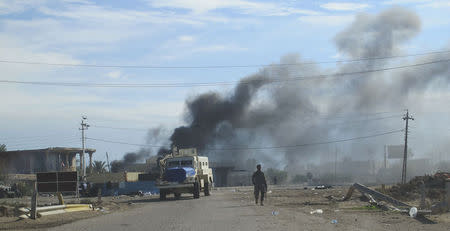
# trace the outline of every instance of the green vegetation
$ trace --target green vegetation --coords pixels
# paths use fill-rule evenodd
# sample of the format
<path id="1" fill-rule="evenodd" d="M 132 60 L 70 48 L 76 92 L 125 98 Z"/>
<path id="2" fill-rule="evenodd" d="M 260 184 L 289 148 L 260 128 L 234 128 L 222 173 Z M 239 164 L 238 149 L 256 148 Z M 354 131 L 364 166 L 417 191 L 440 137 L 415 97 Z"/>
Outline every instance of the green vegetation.
<path id="1" fill-rule="evenodd" d="M 285 171 L 280 170 L 272 168 L 270 168 L 265 172 L 266 178 L 266 180 L 271 184 L 282 184 L 286 182 L 287 178 L 287 172 Z"/>
<path id="2" fill-rule="evenodd" d="M 106 163 L 103 161 L 94 161 L 93 164 L 93 172 L 98 173 L 102 173 L 106 172 Z"/>
<path id="3" fill-rule="evenodd" d="M 0 147 L 0 152 L 6 152 L 7 150 L 6 145 L 5 144 L 1 144 Z"/>
<path id="4" fill-rule="evenodd" d="M 291 179 L 291 183 L 296 184 L 304 183 L 308 181 L 308 179 L 306 175 L 296 174 L 298 175 L 296 175 Z"/>

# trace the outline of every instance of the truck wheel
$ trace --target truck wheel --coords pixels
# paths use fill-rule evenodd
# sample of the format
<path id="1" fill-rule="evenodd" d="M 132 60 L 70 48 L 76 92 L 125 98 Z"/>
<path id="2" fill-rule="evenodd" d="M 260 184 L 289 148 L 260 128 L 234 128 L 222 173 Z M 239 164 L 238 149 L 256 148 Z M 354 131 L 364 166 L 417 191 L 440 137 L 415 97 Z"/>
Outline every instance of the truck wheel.
<path id="1" fill-rule="evenodd" d="M 181 193 L 174 193 L 175 199 L 178 200 L 181 198 Z"/>
<path id="2" fill-rule="evenodd" d="M 162 200 L 166 200 L 166 191 L 160 190 L 160 198 L 161 202 Z"/>
<path id="3" fill-rule="evenodd" d="M 194 183 L 193 197 L 196 199 L 198 199 L 200 196 L 200 184 L 197 182 Z"/>
<path id="4" fill-rule="evenodd" d="M 210 189 L 209 182 L 205 182 L 204 185 L 204 195 L 206 196 L 210 196 Z"/>

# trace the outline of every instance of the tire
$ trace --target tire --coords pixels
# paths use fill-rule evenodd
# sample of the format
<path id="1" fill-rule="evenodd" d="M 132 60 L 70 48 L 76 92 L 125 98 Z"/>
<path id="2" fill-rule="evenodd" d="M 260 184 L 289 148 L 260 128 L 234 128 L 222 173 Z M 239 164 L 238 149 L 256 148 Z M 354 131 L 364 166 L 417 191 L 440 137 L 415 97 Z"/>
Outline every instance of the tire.
<path id="1" fill-rule="evenodd" d="M 205 182 L 204 185 L 204 195 L 206 196 L 210 196 L 210 192 L 211 186 L 210 187 L 209 182 Z"/>
<path id="2" fill-rule="evenodd" d="M 198 199 L 200 196 L 200 185 L 197 181 L 194 183 L 194 187 L 193 194 L 194 199 Z"/>
<path id="3" fill-rule="evenodd" d="M 176 200 L 179 200 L 181 197 L 181 193 L 174 193 L 174 196 Z"/>
<path id="4" fill-rule="evenodd" d="M 166 200 L 166 191 L 162 190 L 160 190 L 160 200 L 162 201 Z"/>

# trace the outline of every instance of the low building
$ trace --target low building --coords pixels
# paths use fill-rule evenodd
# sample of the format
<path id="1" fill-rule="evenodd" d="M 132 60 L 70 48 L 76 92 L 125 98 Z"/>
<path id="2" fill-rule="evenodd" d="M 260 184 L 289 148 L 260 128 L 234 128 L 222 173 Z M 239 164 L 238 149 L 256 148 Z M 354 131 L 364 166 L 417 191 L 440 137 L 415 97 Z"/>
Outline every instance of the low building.
<path id="1" fill-rule="evenodd" d="M 52 148 L 29 150 L 20 150 L 0 152 L 0 168 L 4 173 L 17 174 L 31 174 L 39 172 L 58 171 L 76 171 L 77 169 L 76 155 L 78 154 L 82 160 L 82 149 L 78 148 L 52 147 Z M 96 149 L 85 149 L 85 153 L 89 154 L 89 166 L 92 166 L 92 156 Z"/>

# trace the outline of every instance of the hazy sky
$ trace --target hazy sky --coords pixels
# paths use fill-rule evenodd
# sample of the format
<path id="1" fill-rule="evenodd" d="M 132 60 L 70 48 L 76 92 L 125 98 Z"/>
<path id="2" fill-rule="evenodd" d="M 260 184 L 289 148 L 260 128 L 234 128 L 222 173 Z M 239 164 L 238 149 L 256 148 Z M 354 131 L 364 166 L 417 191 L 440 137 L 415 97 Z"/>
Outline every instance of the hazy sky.
<path id="1" fill-rule="evenodd" d="M 0 61 L 12 61 L 104 65 L 191 66 L 227 65 L 251 65 L 277 63 L 284 54 L 297 53 L 307 60 L 316 61 L 330 61 L 347 58 L 338 53 L 332 41 L 337 33 L 352 22 L 356 14 L 364 12 L 373 14 L 396 4 L 418 13 L 422 22 L 420 34 L 404 46 L 402 53 L 410 54 L 439 50 L 449 46 L 450 30 L 450 1 L 405 0 L 393 1 L 348 1 L 344 2 L 316 1 L 177 0 L 105 1 L 73 0 L 57 1 L 35 0 L 12 1 L 0 0 Z M 82 115 L 87 115 L 90 125 L 131 129 L 112 129 L 92 127 L 87 131 L 87 137 L 140 144 L 146 142 L 146 129 L 163 124 L 168 130 L 183 124 L 184 101 L 187 97 L 210 90 L 229 91 L 233 86 L 164 88 L 102 88 L 25 85 L 0 83 L 0 143 L 6 143 L 8 150 L 42 148 L 56 146 L 81 147 L 79 125 Z M 236 81 L 247 75 L 258 71 L 259 67 L 209 69 L 150 69 L 70 67 L 0 63 L 1 80 L 110 83 L 168 83 Z M 89 140 L 87 146 L 98 149 L 95 158 L 104 160 L 105 152 L 109 152 L 111 159 L 119 159 L 125 152 L 137 150 L 135 146 L 100 142 Z M 429 101 L 447 106 L 442 108 L 448 117 L 449 94 L 430 96 Z M 426 132 L 442 129 L 444 136 L 449 138 L 450 130 L 427 123 Z"/>

